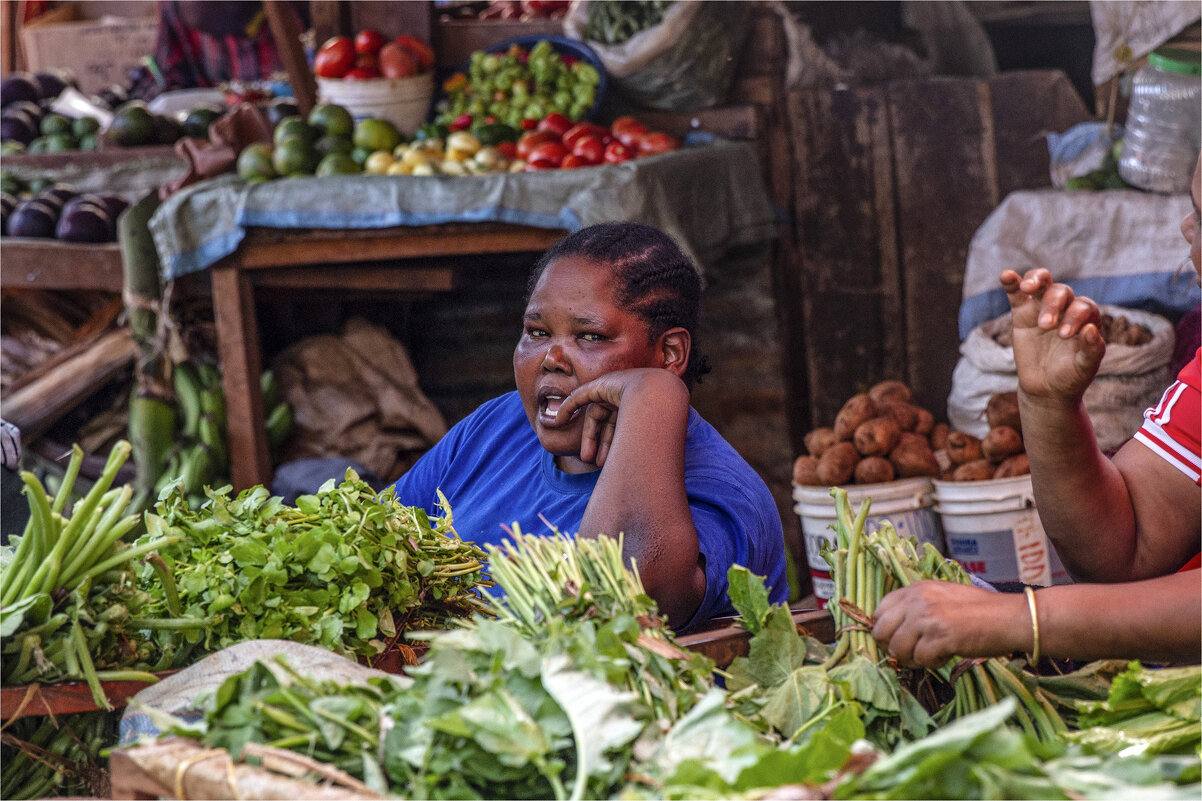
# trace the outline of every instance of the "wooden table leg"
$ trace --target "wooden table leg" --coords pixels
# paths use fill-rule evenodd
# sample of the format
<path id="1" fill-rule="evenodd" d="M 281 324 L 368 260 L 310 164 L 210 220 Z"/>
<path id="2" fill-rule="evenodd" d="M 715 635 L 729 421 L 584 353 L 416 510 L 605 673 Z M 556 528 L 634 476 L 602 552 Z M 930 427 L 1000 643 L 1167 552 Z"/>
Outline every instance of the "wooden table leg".
<path id="1" fill-rule="evenodd" d="M 260 376 L 262 371 L 258 328 L 254 305 L 253 288 L 249 276 L 228 259 L 211 269 L 214 313 L 223 386 L 226 399 L 232 482 L 236 491 L 258 484 L 268 485 L 273 475 L 266 436 Z"/>

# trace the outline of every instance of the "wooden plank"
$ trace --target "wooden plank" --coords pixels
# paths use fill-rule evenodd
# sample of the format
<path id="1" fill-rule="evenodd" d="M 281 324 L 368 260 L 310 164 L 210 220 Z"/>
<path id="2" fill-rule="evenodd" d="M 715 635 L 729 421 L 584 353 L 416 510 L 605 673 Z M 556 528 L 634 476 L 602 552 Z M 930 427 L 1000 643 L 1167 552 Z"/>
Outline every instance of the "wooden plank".
<path id="1" fill-rule="evenodd" d="M 137 347 L 127 329 L 119 329 L 101 337 L 89 347 L 47 374 L 5 397 L 3 406 L 4 418 L 21 429 L 23 438 L 32 440 L 41 434 L 56 420 L 105 383 L 109 378 L 130 365 L 137 353 Z"/>
<path id="2" fill-rule="evenodd" d="M 432 41 L 432 25 L 433 3 L 427 2 L 350 2 L 350 30 L 357 32 L 366 29 L 373 29 L 382 33 L 386 39 L 395 37 L 402 34 L 412 35 L 428 43 Z"/>
<path id="3" fill-rule="evenodd" d="M 227 404 L 227 429 L 229 436 L 232 482 L 236 490 L 270 482 L 272 471 L 266 435 L 260 375 L 262 370 L 259 334 L 253 299 L 253 290 L 248 275 L 236 268 L 237 254 L 212 267 L 213 304 L 223 388 Z"/>
<path id="4" fill-rule="evenodd" d="M 99 710 L 92 695 L 89 685 L 84 681 L 70 681 L 50 684 L 33 684 L 0 688 L 0 720 L 12 720 L 30 716 L 53 715 L 65 715 Z M 143 681 L 102 681 L 101 686 L 113 709 L 123 708 L 132 696 L 152 683 Z M 154 674 L 161 679 L 177 671 L 167 671 Z"/>
<path id="5" fill-rule="evenodd" d="M 86 244 L 65 243 L 52 240 L 4 237 L 0 241 L 0 286 L 7 288 L 68 289 L 101 290 L 120 293 L 123 286 L 123 271 L 120 249 L 118 243 Z"/>
<path id="6" fill-rule="evenodd" d="M 888 262 L 896 236 L 891 227 L 890 200 L 891 169 L 886 155 L 890 137 L 885 89 L 878 87 L 837 90 L 810 90 L 790 93 L 788 100 L 795 168 L 793 204 L 801 279 L 801 297 L 779 299 L 800 306 L 791 316 L 801 322 L 801 332 L 790 332 L 791 344 L 790 357 L 803 359 L 810 386 L 812 424 L 829 425 L 846 399 L 894 369 L 903 350 L 902 320 L 887 313 L 899 303 L 900 289 Z"/>
<path id="7" fill-rule="evenodd" d="M 19 153 L 4 156 L 5 165 L 9 167 L 24 167 L 40 169 L 58 169 L 66 167 L 104 167 L 127 162 L 148 159 L 176 158 L 180 160 L 172 145 L 153 145 L 151 146 L 129 147 L 110 146 L 100 150 L 90 151 L 69 151 L 54 153 Z"/>
<path id="8" fill-rule="evenodd" d="M 717 668 L 724 669 L 737 657 L 746 656 L 749 651 L 750 634 L 732 618 L 722 618 L 712 621 L 704 630 L 676 637 L 676 642 L 679 646 L 702 654 L 713 660 Z M 823 642 L 833 642 L 835 638 L 834 624 L 830 613 L 825 610 L 798 610 L 793 612 L 794 623 L 802 632 Z"/>
<path id="9" fill-rule="evenodd" d="M 307 117 L 316 101 L 316 80 L 302 50 L 297 23 L 294 13 L 285 0 L 267 0 L 263 4 L 278 54 L 288 74 L 289 81 L 301 117 Z"/>
<path id="10" fill-rule="evenodd" d="M 1062 132 L 1077 124 L 1092 119 L 1088 109 L 1070 80 L 1063 72 L 1052 70 L 1004 71 L 988 81 L 995 135 L 999 199 L 1014 191 L 1051 187 L 1050 161 L 1046 138 L 1047 132 Z"/>
<path id="11" fill-rule="evenodd" d="M 351 267 L 341 267 L 335 266 L 291 267 L 279 270 L 261 269 L 251 273 L 255 287 L 264 287 L 298 289 L 336 289 L 341 292 L 350 291 L 433 292 L 449 291 L 455 288 L 455 271 L 449 268 L 427 267 L 416 267 L 400 269 L 393 267 L 374 268 L 369 265 L 358 265 Z"/>
<path id="12" fill-rule="evenodd" d="M 245 270 L 286 265 L 341 263 L 461 255 L 474 255 L 505 252 L 541 252 L 566 233 L 560 230 L 494 223 L 458 224 L 354 230 L 285 229 L 251 228 L 240 248 L 240 263 Z"/>
<path id="13" fill-rule="evenodd" d="M 988 84 L 974 79 L 945 78 L 890 83 L 888 101 L 896 179 L 898 241 L 904 288 L 907 378 L 916 402 L 942 418 L 959 352 L 957 320 L 968 248 L 973 234 L 999 201 L 993 123 Z"/>

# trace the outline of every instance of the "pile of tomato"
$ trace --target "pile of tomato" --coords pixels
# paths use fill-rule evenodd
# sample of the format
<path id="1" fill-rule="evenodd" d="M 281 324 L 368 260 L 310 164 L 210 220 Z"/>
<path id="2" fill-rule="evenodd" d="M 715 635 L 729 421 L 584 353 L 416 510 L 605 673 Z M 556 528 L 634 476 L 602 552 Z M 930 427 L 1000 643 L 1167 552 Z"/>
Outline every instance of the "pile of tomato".
<path id="1" fill-rule="evenodd" d="M 434 65 L 434 53 L 428 44 L 413 36 L 401 35 L 390 41 L 376 30 L 362 30 L 353 38 L 346 36 L 333 36 L 319 48 L 314 59 L 314 72 L 318 77 L 349 80 L 409 77 L 432 70 Z"/>
<path id="2" fill-rule="evenodd" d="M 608 128 L 588 121 L 574 123 L 563 115 L 554 113 L 546 116 L 518 139 L 515 146 L 514 156 L 526 162 L 525 170 L 569 169 L 596 165 L 621 163 L 638 157 L 676 150 L 682 145 L 679 139 L 661 131 L 654 131 L 633 116 L 623 116 L 616 118 Z"/>

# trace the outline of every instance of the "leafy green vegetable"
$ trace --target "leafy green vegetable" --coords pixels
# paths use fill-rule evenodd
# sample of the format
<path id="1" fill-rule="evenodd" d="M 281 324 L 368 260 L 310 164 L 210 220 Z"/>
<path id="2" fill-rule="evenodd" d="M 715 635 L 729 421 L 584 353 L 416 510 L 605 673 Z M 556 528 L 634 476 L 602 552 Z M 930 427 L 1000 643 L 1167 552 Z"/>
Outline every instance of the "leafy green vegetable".
<path id="1" fill-rule="evenodd" d="M 248 639 L 281 638 L 321 646 L 344 655 L 373 656 L 393 646 L 405 631 L 442 627 L 455 618 L 490 609 L 478 589 L 489 584 L 483 575 L 484 551 L 459 539 L 453 528 L 451 512 L 444 499 L 443 517 L 430 520 L 422 509 L 400 505 L 390 489 L 378 495 L 350 469 L 340 486 L 328 481 L 317 494 L 299 497 L 293 509 L 259 485 L 230 498 L 230 489 L 208 490 L 208 502 L 193 510 L 175 488 L 166 491 L 147 518 L 148 538 L 168 538 L 177 542 L 159 550 L 166 573 L 174 579 L 163 583 L 149 564 L 140 570 L 140 586 L 154 598 L 148 619 L 165 614 L 176 603 L 187 618 L 206 620 L 204 631 L 173 632 L 156 629 L 156 640 L 175 646 L 182 658 L 192 650 L 207 652 Z M 151 620 L 140 620 L 147 629 L 155 629 Z"/>
<path id="2" fill-rule="evenodd" d="M 1126 749 L 1154 754 L 1199 754 L 1202 750 L 1202 666 L 1151 669 L 1145 668 L 1137 661 L 1129 663 L 1125 672 L 1116 676 L 1106 700 L 1079 702 L 1081 731 L 1067 733 L 1066 738 L 1102 753 L 1117 753 Z"/>

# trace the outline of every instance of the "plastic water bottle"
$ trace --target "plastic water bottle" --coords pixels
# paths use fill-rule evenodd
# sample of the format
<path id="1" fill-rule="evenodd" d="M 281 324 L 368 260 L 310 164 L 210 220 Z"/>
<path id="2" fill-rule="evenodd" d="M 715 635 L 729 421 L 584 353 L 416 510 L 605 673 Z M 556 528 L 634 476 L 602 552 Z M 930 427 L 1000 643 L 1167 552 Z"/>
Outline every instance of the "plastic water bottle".
<path id="1" fill-rule="evenodd" d="M 1147 64 L 1139 68 L 1134 75 L 1122 150 L 1118 165 L 1119 175 L 1129 184 L 1147 190 L 1162 193 L 1188 193 L 1193 170 L 1202 142 L 1202 53 L 1174 48 L 1159 48 L 1148 55 Z"/>

